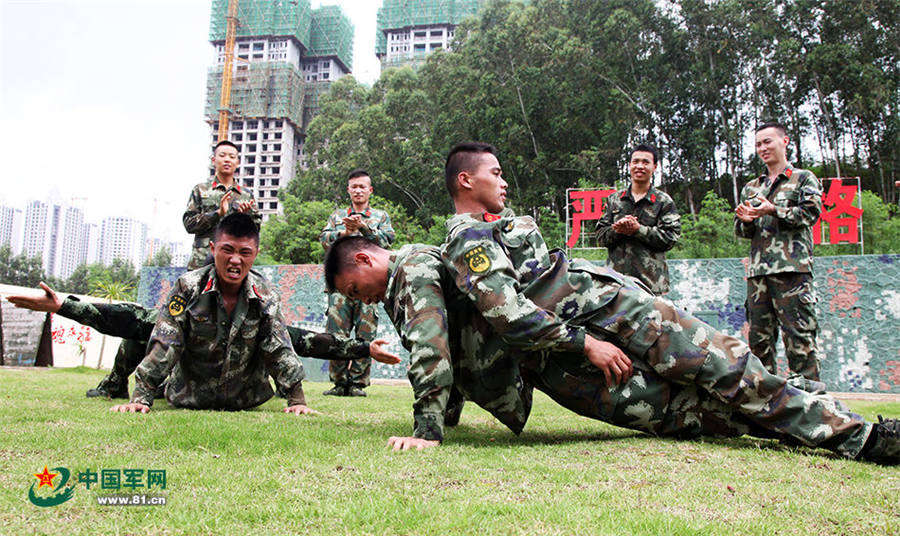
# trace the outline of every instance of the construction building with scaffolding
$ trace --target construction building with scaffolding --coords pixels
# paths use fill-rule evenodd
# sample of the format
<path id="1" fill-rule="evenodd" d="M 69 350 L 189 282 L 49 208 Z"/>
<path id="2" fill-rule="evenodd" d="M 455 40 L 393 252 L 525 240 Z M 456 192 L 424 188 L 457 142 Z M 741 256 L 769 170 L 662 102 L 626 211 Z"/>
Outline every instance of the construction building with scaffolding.
<path id="1" fill-rule="evenodd" d="M 437 50 L 449 48 L 455 27 L 465 18 L 475 15 L 485 0 L 384 0 L 377 13 L 377 23 L 375 52 L 377 57 L 381 60 L 382 68 L 405 65 L 415 66 L 424 61 L 428 54 Z"/>
<path id="2" fill-rule="evenodd" d="M 352 69 L 354 26 L 338 6 L 327 6 L 311 10 L 309 0 L 274 1 L 270 0 L 239 0 L 237 4 L 230 97 L 228 107 L 227 139 L 239 146 L 242 164 L 235 176 L 240 185 L 253 189 L 264 220 L 281 210 L 277 193 L 293 176 L 301 160 L 306 128 L 317 110 L 318 96 L 334 81 L 350 73 Z M 209 39 L 216 51 L 216 64 L 208 69 L 205 116 L 212 130 L 212 145 L 218 141 L 221 96 L 226 58 L 226 40 L 229 0 L 212 0 Z"/>

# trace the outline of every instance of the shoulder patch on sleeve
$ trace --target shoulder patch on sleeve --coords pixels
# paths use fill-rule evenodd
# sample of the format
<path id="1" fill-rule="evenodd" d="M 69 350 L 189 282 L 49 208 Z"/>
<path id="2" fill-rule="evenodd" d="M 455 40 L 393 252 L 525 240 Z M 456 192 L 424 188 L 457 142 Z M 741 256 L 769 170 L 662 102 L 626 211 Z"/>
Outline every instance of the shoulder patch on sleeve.
<path id="1" fill-rule="evenodd" d="M 483 246 L 475 246 L 467 251 L 464 255 L 464 258 L 470 271 L 477 274 L 485 272 L 491 268 L 491 260 L 487 255 Z"/>
<path id="2" fill-rule="evenodd" d="M 183 297 L 179 295 L 174 295 L 170 300 L 167 307 L 170 314 L 174 317 L 176 317 L 183 313 L 185 306 L 187 302 Z"/>

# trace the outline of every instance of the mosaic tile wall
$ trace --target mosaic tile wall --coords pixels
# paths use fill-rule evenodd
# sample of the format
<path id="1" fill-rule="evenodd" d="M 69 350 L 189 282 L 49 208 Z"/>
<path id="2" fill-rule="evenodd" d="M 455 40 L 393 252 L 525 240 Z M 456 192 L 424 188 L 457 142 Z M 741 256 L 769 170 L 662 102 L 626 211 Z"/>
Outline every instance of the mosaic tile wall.
<path id="1" fill-rule="evenodd" d="M 815 287 L 818 299 L 822 379 L 832 391 L 900 393 L 900 255 L 866 255 L 862 256 L 818 257 L 815 261 Z M 669 260 L 673 288 L 667 297 L 707 322 L 729 333 L 746 339 L 747 329 L 744 307 L 746 289 L 744 259 Z M 319 331 L 324 330 L 326 303 L 321 267 L 316 265 L 259 266 L 259 271 L 272 282 L 281 293 L 285 318 L 289 324 Z M 158 306 L 164 301 L 177 277 L 184 272 L 184 268 L 142 268 L 139 301 L 146 306 Z M 388 366 L 373 362 L 372 378 L 405 378 L 408 357 L 384 311 L 379 310 L 379 337 L 390 340 L 392 349 L 405 359 L 399 366 Z M 305 358 L 303 364 L 311 381 L 327 381 L 327 361 Z M 787 366 L 779 343 L 779 366 L 782 370 Z"/>

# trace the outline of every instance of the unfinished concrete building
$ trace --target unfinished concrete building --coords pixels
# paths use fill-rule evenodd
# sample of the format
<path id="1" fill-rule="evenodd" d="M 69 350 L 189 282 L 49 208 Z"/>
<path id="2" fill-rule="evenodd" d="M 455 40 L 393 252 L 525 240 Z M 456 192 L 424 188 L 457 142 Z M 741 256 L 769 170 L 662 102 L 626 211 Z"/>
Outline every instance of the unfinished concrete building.
<path id="1" fill-rule="evenodd" d="M 308 0 L 292 0 L 288 2 L 273 2 L 269 0 L 241 0 L 238 4 L 229 111 L 228 139 L 238 145 L 241 153 L 241 165 L 236 176 L 240 184 L 253 190 L 264 218 L 280 211 L 277 193 L 292 178 L 301 159 L 306 128 L 317 109 L 318 95 L 334 81 L 351 72 L 354 27 L 338 6 L 326 6 L 313 10 Z M 208 70 L 205 116 L 212 129 L 212 145 L 218 141 L 220 99 L 225 58 L 228 0 L 213 0 L 209 38 L 217 52 L 217 63 Z"/>
<path id="2" fill-rule="evenodd" d="M 432 52 L 449 47 L 456 25 L 467 17 L 475 15 L 483 3 L 483 0 L 385 0 L 377 13 L 376 56 L 381 60 L 382 68 L 394 66 L 419 64 Z"/>

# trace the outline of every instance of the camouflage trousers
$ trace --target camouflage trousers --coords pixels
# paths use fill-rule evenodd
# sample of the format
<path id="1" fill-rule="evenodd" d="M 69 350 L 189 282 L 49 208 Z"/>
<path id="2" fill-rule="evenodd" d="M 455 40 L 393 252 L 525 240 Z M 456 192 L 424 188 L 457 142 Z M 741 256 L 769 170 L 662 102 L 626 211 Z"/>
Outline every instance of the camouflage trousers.
<path id="1" fill-rule="evenodd" d="M 783 273 L 773 275 L 752 277 L 747 280 L 748 289 L 746 306 L 749 329 L 748 339 L 751 350 L 771 373 L 776 373 L 775 345 L 778 327 L 780 323 L 785 351 L 790 371 L 811 380 L 819 380 L 819 368 L 816 336 L 818 327 L 815 308 L 816 302 L 811 273 Z"/>
<path id="2" fill-rule="evenodd" d="M 146 341 L 138 341 L 130 339 L 122 339 L 117 351 L 111 371 L 98 385 L 98 388 L 102 388 L 110 393 L 127 392 L 128 384 L 128 379 L 146 355 Z"/>
<path id="3" fill-rule="evenodd" d="M 664 299 L 655 297 L 635 285 L 625 284 L 608 305 L 577 320 L 590 332 L 621 347 L 633 360 L 635 369 L 642 372 L 637 378 L 638 385 L 653 377 L 643 373 L 651 371 L 666 382 L 687 388 L 670 395 L 670 406 L 685 396 L 698 396 L 702 405 L 709 398 L 720 408 L 731 410 L 730 422 L 738 424 L 751 423 L 756 431 L 765 429 L 770 436 L 788 436 L 808 446 L 827 448 L 848 457 L 857 457 L 872 427 L 859 416 L 848 411 L 829 394 L 805 392 L 788 383 L 786 379 L 770 373 L 744 342 L 718 331 Z M 653 409 L 652 395 L 639 395 L 635 402 L 627 384 L 620 389 L 621 398 L 611 409 L 619 412 L 622 419 L 631 419 L 632 427 L 640 426 L 641 420 L 657 420 L 659 412 Z"/>
<path id="4" fill-rule="evenodd" d="M 204 247 L 192 247 L 192 251 L 187 266 L 187 270 L 193 270 L 201 268 L 207 264 L 207 258 L 212 256 L 209 246 Z"/>
<path id="5" fill-rule="evenodd" d="M 355 328 L 355 338 L 367 341 L 374 340 L 377 333 L 377 305 L 368 305 L 360 301 L 347 298 L 336 292 L 328 294 L 328 304 L 326 324 L 326 331 L 332 334 L 350 337 Z M 360 359 L 339 361 L 333 360 L 329 362 L 329 378 L 337 386 L 348 386 L 365 387 L 369 385 L 369 378 L 371 366 L 371 357 L 365 357 Z"/>

